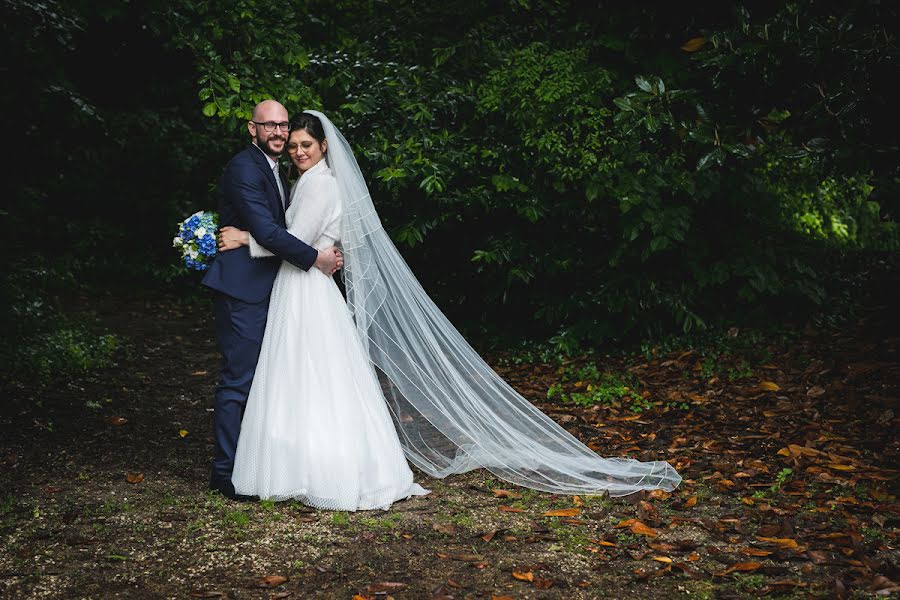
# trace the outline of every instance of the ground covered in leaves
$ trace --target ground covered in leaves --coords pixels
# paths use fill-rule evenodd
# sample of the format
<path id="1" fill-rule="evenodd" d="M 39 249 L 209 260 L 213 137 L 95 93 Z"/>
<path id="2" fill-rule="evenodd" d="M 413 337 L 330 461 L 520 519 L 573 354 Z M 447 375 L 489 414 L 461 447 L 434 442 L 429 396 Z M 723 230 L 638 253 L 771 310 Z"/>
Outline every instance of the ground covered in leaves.
<path id="1" fill-rule="evenodd" d="M 491 357 L 491 362 L 518 390 L 602 455 L 671 461 L 685 477 L 681 489 L 620 498 L 557 496 L 514 487 L 481 470 L 439 481 L 416 475 L 433 494 L 395 504 L 388 512 L 317 512 L 297 503 L 237 503 L 206 491 L 213 389 L 218 358 L 205 306 L 178 304 L 171 298 L 83 297 L 81 309 L 95 315 L 97 328 L 124 336 L 128 344 L 113 368 L 77 380 L 45 382 L 4 381 L 0 454 L 0 597 L 410 598 L 610 598 L 879 597 L 898 593 L 897 402 L 900 384 L 900 336 L 894 295 L 877 292 L 841 325 L 810 324 L 784 333 L 761 335 L 734 329 L 706 345 L 663 344 L 631 355 L 544 362 L 523 355 Z"/>

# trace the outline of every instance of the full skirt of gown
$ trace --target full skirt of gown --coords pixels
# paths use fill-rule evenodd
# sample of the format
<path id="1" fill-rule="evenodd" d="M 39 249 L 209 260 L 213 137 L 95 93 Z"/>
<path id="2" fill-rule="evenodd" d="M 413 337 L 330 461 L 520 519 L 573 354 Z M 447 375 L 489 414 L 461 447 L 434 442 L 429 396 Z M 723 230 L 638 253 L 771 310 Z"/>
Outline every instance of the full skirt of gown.
<path id="1" fill-rule="evenodd" d="M 296 499 L 315 508 L 347 511 L 388 508 L 394 501 L 430 492 L 415 483 L 376 375 L 360 341 L 346 303 L 334 280 L 313 267 L 306 272 L 284 261 L 275 280 L 262 347 L 240 431 L 232 479 L 236 493 L 274 500 Z"/>

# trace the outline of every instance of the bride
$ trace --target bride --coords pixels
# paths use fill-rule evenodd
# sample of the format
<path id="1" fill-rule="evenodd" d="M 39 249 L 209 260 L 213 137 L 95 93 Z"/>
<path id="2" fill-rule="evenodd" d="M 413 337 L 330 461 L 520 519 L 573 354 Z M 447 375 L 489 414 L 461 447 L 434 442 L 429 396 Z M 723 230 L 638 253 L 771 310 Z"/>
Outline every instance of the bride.
<path id="1" fill-rule="evenodd" d="M 350 145 L 323 113 L 306 110 L 293 123 L 287 146 L 290 158 L 300 172 L 286 216 L 288 232 L 320 249 L 340 242 L 344 251 L 346 304 L 334 280 L 315 269 L 305 271 L 283 261 L 274 284 L 265 335 L 241 427 L 232 480 L 237 493 L 278 500 L 294 498 L 315 507 L 336 510 L 385 509 L 397 500 L 429 492 L 414 482 L 407 460 L 437 479 L 481 467 L 514 484 L 553 493 L 626 495 L 642 490 L 674 490 L 682 479 L 666 461 L 642 462 L 625 458 L 601 458 L 520 395 L 483 361 L 428 297 L 384 230 Z M 223 227 L 221 251 L 247 245 L 253 257 L 272 255 L 244 231 Z"/>

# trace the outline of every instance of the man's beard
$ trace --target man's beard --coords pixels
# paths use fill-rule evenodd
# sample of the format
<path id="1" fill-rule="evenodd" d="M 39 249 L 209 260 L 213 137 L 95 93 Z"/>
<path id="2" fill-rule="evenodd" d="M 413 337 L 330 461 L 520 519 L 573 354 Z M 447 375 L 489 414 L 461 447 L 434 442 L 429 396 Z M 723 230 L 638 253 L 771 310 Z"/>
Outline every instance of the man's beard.
<path id="1" fill-rule="evenodd" d="M 287 140 L 282 137 L 272 136 L 265 138 L 257 134 L 256 138 L 257 146 L 266 154 L 273 157 L 277 157 L 281 155 L 283 150 L 277 152 L 273 150 L 270 144 L 271 140 L 281 140 L 284 144 Z"/>

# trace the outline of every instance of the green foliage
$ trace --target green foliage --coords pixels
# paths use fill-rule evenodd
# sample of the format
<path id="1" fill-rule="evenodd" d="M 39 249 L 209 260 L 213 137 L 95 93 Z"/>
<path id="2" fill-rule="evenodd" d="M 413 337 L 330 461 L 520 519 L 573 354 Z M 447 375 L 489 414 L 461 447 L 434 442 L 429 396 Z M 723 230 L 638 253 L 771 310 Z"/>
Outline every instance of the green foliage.
<path id="1" fill-rule="evenodd" d="M 247 141 L 245 124 L 256 101 L 279 98 L 292 113 L 309 107 L 326 111 L 353 144 L 385 226 L 431 295 L 453 321 L 482 334 L 551 340 L 545 355 L 562 357 L 610 340 L 697 331 L 723 319 L 754 321 L 828 303 L 831 253 L 900 250 L 897 213 L 900 183 L 891 90 L 895 41 L 887 26 L 899 10 L 888 3 L 839 4 L 806 0 L 774 5 L 721 3 L 698 14 L 674 5 L 588 6 L 570 1 L 393 3 L 245 0 L 220 5 L 192 0 L 147 3 L 140 11 L 126 3 L 29 3 L 13 0 L 3 4 L 2 44 L 16 89 L 2 98 L 8 115 L 29 106 L 17 184 L 0 219 L 1 232 L 11 241 L 13 261 L 79 256 L 79 261 L 58 261 L 98 280 L 147 278 L 188 289 L 193 282 L 169 268 L 175 262 L 169 243 L 175 222 L 198 209 L 215 209 L 215 182 L 227 158 Z M 115 78 L 97 77 L 99 61 Z"/>
<path id="2" fill-rule="evenodd" d="M 556 400 L 581 406 L 608 405 L 621 401 L 626 402 L 635 413 L 650 408 L 650 404 L 644 401 L 638 389 L 639 383 L 635 377 L 629 373 L 617 373 L 599 370 L 595 364 L 589 363 L 582 366 L 567 365 L 559 368 L 560 380 L 548 389 L 547 396 L 548 400 Z"/>
<path id="3" fill-rule="evenodd" d="M 759 490 L 753 494 L 753 498 L 761 499 L 767 496 L 775 496 L 781 491 L 786 482 L 787 482 L 793 477 L 793 469 L 789 468 L 782 468 L 776 476 L 775 482 L 765 490 Z"/>
<path id="4" fill-rule="evenodd" d="M 93 336 L 83 328 L 68 328 L 64 327 L 44 334 L 39 334 L 21 341 L 17 351 L 6 364 L 11 369 L 21 374 L 38 377 L 38 381 L 44 381 L 50 377 L 80 375 L 112 364 L 112 358 L 120 346 L 119 339 L 113 335 Z"/>
<path id="5" fill-rule="evenodd" d="M 770 162 L 761 174 L 782 199 L 782 218 L 786 226 L 790 227 L 805 237 L 820 240 L 840 248 L 900 251 L 900 229 L 895 221 L 881 219 L 881 205 L 870 199 L 874 190 L 872 173 L 861 173 L 853 176 L 824 174 L 823 169 L 807 156 L 798 160 L 783 160 Z"/>
<path id="6" fill-rule="evenodd" d="M 84 320 L 66 316 L 51 303 L 55 290 L 76 285 L 65 266 L 50 267 L 42 261 L 13 264 L 11 272 L 0 279 L 2 306 L 0 310 L 0 323 L 7 336 L 7 342 L 0 350 L 0 361 L 4 375 L 30 381 L 31 385 L 39 388 L 59 378 L 80 375 L 112 365 L 116 355 L 122 348 L 122 340 L 116 335 L 93 333 Z"/>

